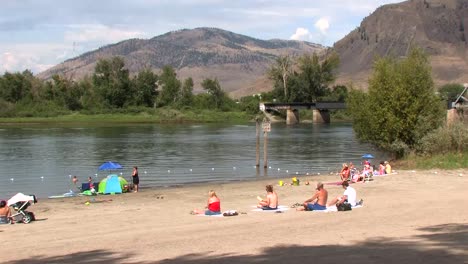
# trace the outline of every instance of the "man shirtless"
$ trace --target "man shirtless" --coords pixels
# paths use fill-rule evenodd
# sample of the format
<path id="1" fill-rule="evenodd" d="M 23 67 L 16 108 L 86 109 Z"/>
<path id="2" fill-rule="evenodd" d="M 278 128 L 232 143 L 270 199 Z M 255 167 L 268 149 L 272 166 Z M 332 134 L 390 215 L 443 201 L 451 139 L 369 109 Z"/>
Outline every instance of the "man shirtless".
<path id="1" fill-rule="evenodd" d="M 278 207 L 278 197 L 276 193 L 276 192 L 273 191 L 273 186 L 271 185 L 266 185 L 267 196 L 266 199 L 264 199 L 260 200 L 258 205 L 256 206 L 264 210 L 276 210 Z"/>
<path id="2" fill-rule="evenodd" d="M 298 208 L 297 210 L 303 211 L 303 210 L 307 211 L 322 210 L 326 210 L 326 205 L 328 197 L 328 191 L 324 189 L 323 184 L 324 183 L 318 182 L 316 187 L 316 191 L 314 195 L 303 203 L 303 208 Z"/>

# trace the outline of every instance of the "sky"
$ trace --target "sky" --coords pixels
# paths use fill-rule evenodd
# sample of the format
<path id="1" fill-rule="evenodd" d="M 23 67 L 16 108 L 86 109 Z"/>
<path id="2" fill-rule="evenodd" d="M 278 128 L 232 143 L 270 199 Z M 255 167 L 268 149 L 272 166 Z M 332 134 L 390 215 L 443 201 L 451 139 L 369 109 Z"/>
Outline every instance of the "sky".
<path id="1" fill-rule="evenodd" d="M 64 61 L 103 46 L 132 38 L 148 39 L 171 31 L 201 27 L 214 27 L 260 39 L 285 39 L 302 40 L 329 46 L 343 37 L 358 26 L 362 20 L 380 6 L 385 4 L 401 2 L 393 0 L 0 0 L 0 75 L 7 71 L 11 73 L 28 69 L 36 74 Z"/>

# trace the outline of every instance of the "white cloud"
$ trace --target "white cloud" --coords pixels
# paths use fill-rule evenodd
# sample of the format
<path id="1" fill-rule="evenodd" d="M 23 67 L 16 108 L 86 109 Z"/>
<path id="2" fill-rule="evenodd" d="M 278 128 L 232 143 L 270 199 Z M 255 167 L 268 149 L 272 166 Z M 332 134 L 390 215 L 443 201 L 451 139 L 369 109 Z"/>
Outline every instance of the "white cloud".
<path id="1" fill-rule="evenodd" d="M 321 18 L 313 25 L 324 35 L 326 35 L 329 28 L 330 27 L 329 20 L 328 18 Z"/>
<path id="2" fill-rule="evenodd" d="M 57 61 L 57 55 L 65 52 L 71 48 L 69 46 L 63 45 L 36 43 L 32 43 L 28 44 L 6 45 L 0 45 L 0 75 L 6 71 L 11 72 L 23 71 L 28 69 L 35 73 L 38 73 L 52 67 Z"/>
<path id="3" fill-rule="evenodd" d="M 305 28 L 299 27 L 301 28 L 297 28 L 295 33 L 290 37 L 290 39 L 295 40 L 310 40 L 312 37 L 312 35 L 307 28 Z"/>
<path id="4" fill-rule="evenodd" d="M 72 25 L 68 27 L 71 29 L 64 32 L 64 37 L 65 41 L 70 42 L 103 42 L 110 43 L 128 39 L 133 38 L 144 37 L 146 34 L 140 31 L 124 30 L 115 28 L 111 28 L 107 26 L 99 24 L 88 24 L 84 25 Z"/>

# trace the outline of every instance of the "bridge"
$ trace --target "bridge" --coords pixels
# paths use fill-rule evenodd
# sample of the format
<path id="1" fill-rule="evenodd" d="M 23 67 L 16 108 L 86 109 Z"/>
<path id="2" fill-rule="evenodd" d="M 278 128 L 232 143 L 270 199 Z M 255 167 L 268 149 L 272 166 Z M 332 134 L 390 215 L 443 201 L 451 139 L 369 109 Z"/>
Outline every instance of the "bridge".
<path id="1" fill-rule="evenodd" d="M 345 103 L 337 102 L 314 102 L 310 103 L 259 103 L 260 110 L 268 116 L 270 111 L 286 110 L 286 124 L 294 124 L 299 122 L 299 109 L 311 109 L 313 112 L 313 122 L 318 123 L 330 123 L 330 115 L 329 110 L 334 109 L 346 109 Z"/>

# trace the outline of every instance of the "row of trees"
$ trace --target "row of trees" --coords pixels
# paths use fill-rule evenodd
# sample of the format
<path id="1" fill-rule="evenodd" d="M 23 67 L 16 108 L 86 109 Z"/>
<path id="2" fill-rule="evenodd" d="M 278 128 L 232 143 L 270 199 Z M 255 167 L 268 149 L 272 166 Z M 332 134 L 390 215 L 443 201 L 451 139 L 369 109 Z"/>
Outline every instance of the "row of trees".
<path id="1" fill-rule="evenodd" d="M 136 107 L 157 107 L 194 108 L 224 110 L 232 109 L 236 105 L 234 101 L 230 99 L 222 89 L 217 79 L 206 79 L 200 84 L 206 92 L 194 96 L 193 91 L 194 83 L 192 78 L 188 78 L 182 81 L 178 79 L 175 70 L 170 66 L 165 66 L 159 75 L 148 69 L 142 70 L 132 78 L 125 66 L 123 59 L 119 57 L 115 57 L 108 60 L 99 60 L 91 77 L 86 77 L 77 81 L 63 76 L 55 75 L 49 80 L 45 82 L 34 76 L 29 70 L 21 73 L 6 73 L 0 77 L 0 104 L 3 108 L 0 114 L 14 116 L 23 109 L 37 110 L 39 104 L 45 112 L 72 111 L 88 111 L 97 112 L 107 109 L 118 109 Z"/>

